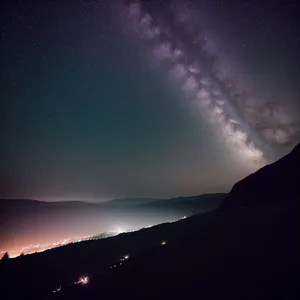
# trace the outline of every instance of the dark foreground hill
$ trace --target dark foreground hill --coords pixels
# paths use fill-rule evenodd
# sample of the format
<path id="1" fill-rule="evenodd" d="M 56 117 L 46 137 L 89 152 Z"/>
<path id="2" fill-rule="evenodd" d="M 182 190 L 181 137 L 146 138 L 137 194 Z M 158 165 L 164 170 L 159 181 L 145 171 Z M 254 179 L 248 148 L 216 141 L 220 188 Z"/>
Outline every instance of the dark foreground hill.
<path id="1" fill-rule="evenodd" d="M 299 299 L 299 245 L 298 241 L 299 215 L 299 208 L 286 208 L 270 210 L 264 208 L 260 211 L 244 209 L 230 213 L 226 212 L 211 213 L 202 218 L 193 217 L 171 225 L 158 226 L 152 231 L 137 234 L 123 239 L 122 247 L 131 240 L 137 243 L 152 240 L 152 247 L 132 253 L 132 258 L 116 268 L 108 269 L 93 277 L 88 285 L 74 286 L 64 289 L 59 293 L 52 295 L 53 299 L 117 299 L 121 298 L 130 299 L 279 299 Z M 162 238 L 167 239 L 167 244 L 162 247 L 159 243 Z"/>
<path id="2" fill-rule="evenodd" d="M 238 194 L 240 201 L 227 203 L 238 196 L 230 194 L 225 200 L 223 208 L 204 214 L 191 217 L 177 222 L 164 224 L 103 240 L 87 242 L 68 246 L 38 254 L 5 261 L 0 266 L 0 284 L 5 284 L 0 293 L 9 295 L 6 299 L 163 299 L 299 299 L 300 257 L 299 229 L 300 217 L 300 207 L 296 197 L 292 200 L 287 197 L 281 202 L 279 197 L 272 202 L 273 193 L 271 189 L 272 181 L 280 182 L 298 170 L 299 152 L 296 147 L 296 151 L 282 159 L 288 162 L 288 168 L 282 168 L 282 160 L 267 167 L 268 172 L 260 171 L 251 176 L 251 185 L 242 184 Z M 243 202 L 254 189 L 258 192 L 262 177 L 270 193 L 256 194 L 252 202 Z M 72 283 L 81 275 L 90 275 L 90 281 L 85 285 Z M 120 261 L 124 254 L 130 254 L 129 260 Z M 62 286 L 60 292 L 52 293 L 52 289 Z M 168 243 L 160 245 L 163 240 Z M 291 195 L 287 189 L 286 194 Z"/>
<path id="3" fill-rule="evenodd" d="M 296 203 L 294 204 L 300 203 L 300 144 L 294 148 L 292 152 L 275 162 L 262 168 L 234 185 L 231 191 L 222 204 L 222 208 L 241 206 L 283 205 Z"/>
<path id="4" fill-rule="evenodd" d="M 35 255 L 31 255 L 0 262 L 0 287 L 2 299 L 117 299 L 121 297 L 127 299 L 187 299 L 191 298 L 214 299 L 296 299 L 299 275 L 300 249 L 298 241 L 299 231 L 299 206 L 287 206 L 282 207 L 256 209 L 242 208 L 234 210 L 222 210 L 188 218 L 174 223 L 163 224 L 131 233 L 122 234 L 113 238 L 70 245 Z M 91 279 L 87 285 L 72 285 L 80 275 L 88 275 Z M 126 254 L 130 254 L 130 259 L 119 266 L 120 260 Z M 61 285 L 62 290 L 54 295 L 52 291 Z M 160 243 L 164 240 L 168 243 L 163 247 Z"/>

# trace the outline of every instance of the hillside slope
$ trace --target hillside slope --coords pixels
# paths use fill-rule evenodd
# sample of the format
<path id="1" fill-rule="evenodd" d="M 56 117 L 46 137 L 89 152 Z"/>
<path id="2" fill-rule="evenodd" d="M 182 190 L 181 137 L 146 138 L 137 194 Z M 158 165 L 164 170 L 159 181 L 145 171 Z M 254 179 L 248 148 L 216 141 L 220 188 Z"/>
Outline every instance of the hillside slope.
<path id="1" fill-rule="evenodd" d="M 230 192 L 221 205 L 222 208 L 226 208 L 238 206 L 275 205 L 282 205 L 295 203 L 299 203 L 300 199 L 300 176 L 299 172 L 300 162 L 300 144 L 298 144 L 291 153 L 288 154 L 274 163 L 264 167 L 235 184 Z"/>

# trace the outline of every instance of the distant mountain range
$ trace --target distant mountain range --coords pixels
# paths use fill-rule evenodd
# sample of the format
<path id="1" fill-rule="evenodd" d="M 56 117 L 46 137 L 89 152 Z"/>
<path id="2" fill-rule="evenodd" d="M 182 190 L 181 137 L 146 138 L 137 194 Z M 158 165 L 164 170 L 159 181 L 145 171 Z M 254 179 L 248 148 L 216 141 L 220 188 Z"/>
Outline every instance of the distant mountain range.
<path id="1" fill-rule="evenodd" d="M 54 210 L 56 214 L 60 211 L 84 210 L 88 209 L 106 212 L 111 211 L 128 209 L 132 210 L 139 209 L 174 209 L 181 210 L 184 212 L 196 213 L 208 211 L 217 208 L 221 201 L 228 194 L 224 193 L 218 193 L 216 194 L 206 194 L 197 196 L 170 198 L 172 199 L 144 198 L 125 198 L 115 199 L 105 202 L 97 203 L 93 203 L 81 201 L 71 201 L 51 202 L 47 202 L 29 199 L 0 199 L 0 208 L 1 206 L 0 217 L 6 218 L 13 214 L 37 213 L 48 212 Z"/>
<path id="2" fill-rule="evenodd" d="M 213 194 L 206 194 L 195 196 L 183 197 L 179 197 L 167 199 L 159 198 L 125 198 L 115 199 L 105 202 L 106 205 L 124 207 L 144 206 L 145 207 L 166 207 L 164 208 L 170 207 L 174 205 L 178 206 L 184 206 L 188 207 L 189 206 L 194 207 L 196 203 L 198 207 L 202 206 L 203 209 L 207 210 L 215 209 L 221 201 L 227 194 L 225 193 L 217 193 Z"/>
<path id="3" fill-rule="evenodd" d="M 161 198 L 121 198 L 110 200 L 106 202 L 94 203 L 83 201 L 70 201 L 48 202 L 38 200 L 28 199 L 0 199 L 1 213 L 12 212 L 17 210 L 30 209 L 37 207 L 40 209 L 59 208 L 77 208 L 90 207 L 94 209 L 97 208 L 106 209 L 104 208 L 122 207 L 120 208 L 140 206 L 139 207 L 146 205 L 160 207 L 162 203 L 164 207 L 171 206 L 175 204 L 177 205 L 187 201 L 190 205 L 192 202 L 196 202 L 200 205 L 205 203 L 205 207 L 209 209 L 215 208 L 216 204 L 219 204 L 224 197 L 225 197 L 226 193 L 217 193 L 215 194 L 205 194 L 196 196 L 182 197 L 171 198 L 167 199 Z"/>
<path id="4" fill-rule="evenodd" d="M 159 200 L 158 198 L 117 198 L 119 199 L 115 199 L 105 202 L 105 204 L 115 206 L 119 206 L 123 207 L 128 206 L 141 205 L 155 201 Z M 163 199 L 159 199 L 161 200 Z M 163 200 L 165 200 L 164 198 Z"/>

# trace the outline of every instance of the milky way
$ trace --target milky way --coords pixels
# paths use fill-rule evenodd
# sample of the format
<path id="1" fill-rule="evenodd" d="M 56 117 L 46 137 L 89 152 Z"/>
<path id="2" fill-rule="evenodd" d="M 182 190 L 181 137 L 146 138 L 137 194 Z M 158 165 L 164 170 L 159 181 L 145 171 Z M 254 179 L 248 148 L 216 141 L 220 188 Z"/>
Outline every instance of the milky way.
<path id="1" fill-rule="evenodd" d="M 171 1 L 159 10 L 152 7 L 141 1 L 130 1 L 121 8 L 120 13 L 123 21 L 133 34 L 140 37 L 147 46 L 155 62 L 159 63 L 173 81 L 182 88 L 187 100 L 194 104 L 193 108 L 198 108 L 201 113 L 207 116 L 209 120 L 215 123 L 219 133 L 229 146 L 242 156 L 244 160 L 255 162 L 261 165 L 267 162 L 266 148 L 270 145 L 286 145 L 293 144 L 299 136 L 299 115 L 291 113 L 292 109 L 288 105 L 281 106 L 279 102 L 258 92 L 254 83 L 249 80 L 232 60 L 221 51 L 213 37 L 204 27 L 201 21 L 204 17 L 201 11 L 191 3 L 184 1 Z"/>

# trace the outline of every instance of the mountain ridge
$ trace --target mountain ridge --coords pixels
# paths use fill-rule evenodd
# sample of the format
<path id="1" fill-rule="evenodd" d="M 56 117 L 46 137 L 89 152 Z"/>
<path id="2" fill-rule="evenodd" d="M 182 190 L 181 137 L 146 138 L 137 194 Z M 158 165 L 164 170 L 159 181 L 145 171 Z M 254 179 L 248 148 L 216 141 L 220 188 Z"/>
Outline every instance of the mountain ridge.
<path id="1" fill-rule="evenodd" d="M 288 203 L 293 204 L 299 203 L 299 194 L 300 190 L 299 186 L 300 178 L 297 167 L 300 166 L 300 144 L 298 144 L 292 151 L 273 163 L 265 166 L 236 183 L 226 197 L 220 206 L 222 209 L 239 206 L 283 205 Z"/>

